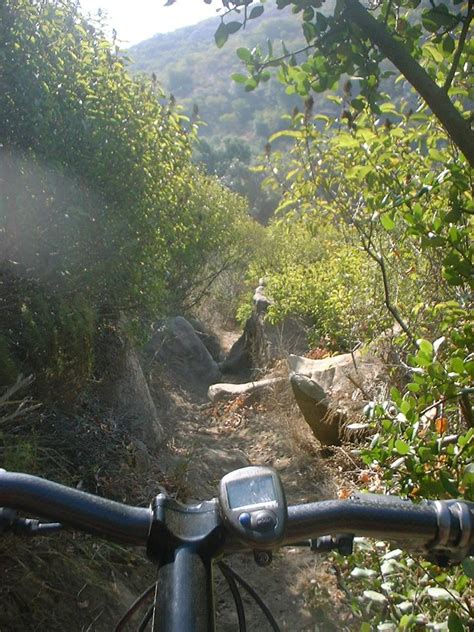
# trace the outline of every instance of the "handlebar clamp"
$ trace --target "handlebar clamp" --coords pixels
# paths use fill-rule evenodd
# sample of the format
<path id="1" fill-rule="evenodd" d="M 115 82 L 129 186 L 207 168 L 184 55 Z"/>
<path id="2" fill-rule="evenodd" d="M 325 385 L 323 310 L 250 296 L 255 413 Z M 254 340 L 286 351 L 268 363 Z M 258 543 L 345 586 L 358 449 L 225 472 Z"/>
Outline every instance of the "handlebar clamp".
<path id="1" fill-rule="evenodd" d="M 435 508 L 438 526 L 438 533 L 436 538 L 428 547 L 429 554 L 426 558 L 442 567 L 462 562 L 468 556 L 474 554 L 474 503 L 456 500 L 447 500 L 445 501 L 427 501 Z"/>

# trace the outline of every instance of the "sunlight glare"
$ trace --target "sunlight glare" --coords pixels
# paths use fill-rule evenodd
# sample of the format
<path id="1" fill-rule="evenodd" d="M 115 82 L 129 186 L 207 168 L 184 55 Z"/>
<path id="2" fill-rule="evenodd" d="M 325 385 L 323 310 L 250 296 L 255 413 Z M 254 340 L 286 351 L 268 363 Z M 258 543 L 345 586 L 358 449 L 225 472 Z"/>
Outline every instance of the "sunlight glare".
<path id="1" fill-rule="evenodd" d="M 166 33 L 188 25 L 192 25 L 215 15 L 219 3 L 214 3 L 210 6 L 202 0 L 177 0 L 175 4 L 165 8 L 165 0 L 80 0 L 80 5 L 85 13 L 95 15 L 100 8 L 107 15 L 108 24 L 117 31 L 121 46 L 127 47 L 149 38 L 158 33 Z"/>

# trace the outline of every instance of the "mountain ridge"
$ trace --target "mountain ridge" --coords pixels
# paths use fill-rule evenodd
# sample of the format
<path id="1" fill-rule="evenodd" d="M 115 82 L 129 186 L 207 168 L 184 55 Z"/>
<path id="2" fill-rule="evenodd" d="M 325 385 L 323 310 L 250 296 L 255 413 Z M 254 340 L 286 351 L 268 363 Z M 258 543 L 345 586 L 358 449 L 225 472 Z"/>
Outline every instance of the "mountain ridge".
<path id="1" fill-rule="evenodd" d="M 235 52 L 240 47 L 252 48 L 269 40 L 284 40 L 290 49 L 305 44 L 300 24 L 300 17 L 272 6 L 266 8 L 264 19 L 248 21 L 245 29 L 232 36 L 222 49 L 218 49 L 214 40 L 214 33 L 220 20 L 209 18 L 195 25 L 178 29 L 172 33 L 158 34 L 134 46 L 127 50 L 130 72 L 135 75 L 140 74 L 154 75 L 167 93 L 171 93 L 189 116 L 197 105 L 203 125 L 200 135 L 213 143 L 221 144 L 225 138 L 233 137 L 243 139 L 250 144 L 254 155 L 262 151 L 269 135 L 286 125 L 282 120 L 282 115 L 301 103 L 301 97 L 286 94 L 284 87 L 274 78 L 254 92 L 246 92 L 243 86 L 232 81 L 231 77 L 233 73 L 245 71 Z"/>

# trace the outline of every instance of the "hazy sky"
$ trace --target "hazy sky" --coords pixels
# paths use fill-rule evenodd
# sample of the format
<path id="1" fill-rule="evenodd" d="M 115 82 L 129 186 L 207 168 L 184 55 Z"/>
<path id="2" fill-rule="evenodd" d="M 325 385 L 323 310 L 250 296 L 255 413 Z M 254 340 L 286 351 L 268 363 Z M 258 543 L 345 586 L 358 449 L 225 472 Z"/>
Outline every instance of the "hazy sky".
<path id="1" fill-rule="evenodd" d="M 191 25 L 212 16 L 216 16 L 216 10 L 219 4 L 214 2 L 212 7 L 199 0 L 177 0 L 175 4 L 164 8 L 165 0 L 79 0 L 84 12 L 96 13 L 99 8 L 107 13 L 110 26 L 116 29 L 122 46 L 128 46 L 148 38 L 159 32 L 168 32 L 184 26 Z"/>

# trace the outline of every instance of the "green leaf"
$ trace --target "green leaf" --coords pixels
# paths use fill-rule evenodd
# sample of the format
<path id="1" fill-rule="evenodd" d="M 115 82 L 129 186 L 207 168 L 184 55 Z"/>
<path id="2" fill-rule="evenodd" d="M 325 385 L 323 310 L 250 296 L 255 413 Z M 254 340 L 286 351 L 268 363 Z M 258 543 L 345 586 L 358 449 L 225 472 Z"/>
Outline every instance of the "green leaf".
<path id="1" fill-rule="evenodd" d="M 380 218 L 381 223 L 384 228 L 388 231 L 392 231 L 395 227 L 395 223 L 391 216 L 388 214 L 382 214 Z"/>
<path id="2" fill-rule="evenodd" d="M 462 567 L 464 572 L 470 579 L 474 579 L 474 557 L 467 557 L 462 563 Z"/>
<path id="3" fill-rule="evenodd" d="M 465 368 L 463 359 L 459 357 L 455 357 L 451 359 L 450 364 L 451 370 L 458 374 L 460 374 L 464 373 Z"/>
<path id="4" fill-rule="evenodd" d="M 436 32 L 442 28 L 450 28 L 457 22 L 457 18 L 449 12 L 448 8 L 443 4 L 439 4 L 437 7 L 423 12 L 422 17 L 422 24 L 425 29 L 430 32 Z"/>
<path id="5" fill-rule="evenodd" d="M 399 439 L 395 441 L 395 449 L 399 454 L 404 455 L 408 454 L 410 450 L 410 445 L 402 440 Z"/>
<path id="6" fill-rule="evenodd" d="M 454 51 L 455 47 L 455 42 L 453 38 L 448 34 L 443 38 L 442 47 L 444 52 L 448 55 L 449 55 Z"/>
<path id="7" fill-rule="evenodd" d="M 215 42 L 218 48 L 222 48 L 226 42 L 228 38 L 228 34 L 226 26 L 224 22 L 221 22 L 221 23 L 217 29 L 214 36 L 215 40 Z"/>
<path id="8" fill-rule="evenodd" d="M 418 339 L 417 342 L 419 348 L 422 353 L 429 358 L 431 358 L 433 354 L 433 346 L 431 342 L 425 339 Z"/>
<path id="9" fill-rule="evenodd" d="M 304 133 L 302 131 L 294 130 L 282 130 L 278 132 L 276 132 L 269 137 L 269 142 L 273 142 L 273 141 L 278 139 L 279 138 L 286 137 L 291 138 L 300 139 L 304 137 Z"/>
<path id="10" fill-rule="evenodd" d="M 435 161 L 443 163 L 447 160 L 448 156 L 447 154 L 443 154 L 442 152 L 435 148 L 431 148 L 429 151 L 429 156 Z"/>
<path id="11" fill-rule="evenodd" d="M 409 400 L 405 399 L 401 402 L 400 407 L 400 411 L 405 415 L 406 415 L 411 411 L 412 407 L 411 403 Z"/>
<path id="12" fill-rule="evenodd" d="M 238 57 L 243 61 L 247 63 L 253 62 L 252 61 L 253 57 L 251 51 L 247 48 L 243 47 L 239 47 L 236 52 Z"/>
<path id="13" fill-rule="evenodd" d="M 257 6 L 253 7 L 248 17 L 248 19 L 254 19 L 259 17 L 263 14 L 264 10 L 264 8 L 261 4 Z"/>
<path id="14" fill-rule="evenodd" d="M 416 620 L 415 616 L 412 614 L 407 614 L 403 615 L 399 622 L 400 628 L 405 629 L 406 629 L 412 625 Z"/>
<path id="15" fill-rule="evenodd" d="M 231 21 L 233 22 L 228 22 L 226 25 L 226 30 L 229 35 L 236 33 L 242 27 L 242 23 L 237 21 Z"/>
<path id="16" fill-rule="evenodd" d="M 232 80 L 238 83 L 244 83 L 248 80 L 248 76 L 239 73 L 235 73 L 231 75 Z"/>
<path id="17" fill-rule="evenodd" d="M 303 25 L 303 33 L 307 42 L 308 43 L 309 43 L 315 38 L 316 34 L 316 29 L 314 25 L 312 23 L 308 22 L 304 22 Z"/>
<path id="18" fill-rule="evenodd" d="M 254 90 L 257 87 L 258 83 L 254 78 L 250 78 L 246 81 L 245 86 L 245 91 L 249 92 Z"/>
<path id="19" fill-rule="evenodd" d="M 465 466 L 463 473 L 462 479 L 463 483 L 465 486 L 469 486 L 474 485 L 474 463 L 470 463 Z"/>
<path id="20" fill-rule="evenodd" d="M 464 632 L 465 629 L 461 619 L 459 617 L 456 613 L 452 612 L 449 614 L 448 621 L 448 628 L 449 632 Z"/>
<path id="21" fill-rule="evenodd" d="M 356 98 L 356 99 L 351 100 L 351 105 L 356 111 L 361 112 L 364 110 L 365 104 L 364 100 L 360 98 Z"/>
<path id="22" fill-rule="evenodd" d="M 397 404 L 401 404 L 400 403 L 402 399 L 402 396 L 400 392 L 396 387 L 392 387 L 390 390 L 390 396 L 393 401 Z"/>
<path id="23" fill-rule="evenodd" d="M 442 483 L 443 487 L 447 493 L 456 498 L 459 494 L 459 491 L 457 487 L 447 471 L 442 470 L 439 474 L 441 483 Z"/>
<path id="24" fill-rule="evenodd" d="M 424 45 L 424 51 L 430 55 L 433 60 L 437 63 L 442 63 L 443 61 L 444 56 L 442 51 L 434 44 L 428 43 Z"/>
<path id="25" fill-rule="evenodd" d="M 316 17 L 316 21 L 318 28 L 319 26 L 320 31 L 324 31 L 327 29 L 328 25 L 328 20 L 326 16 L 323 13 L 317 12 Z"/>

